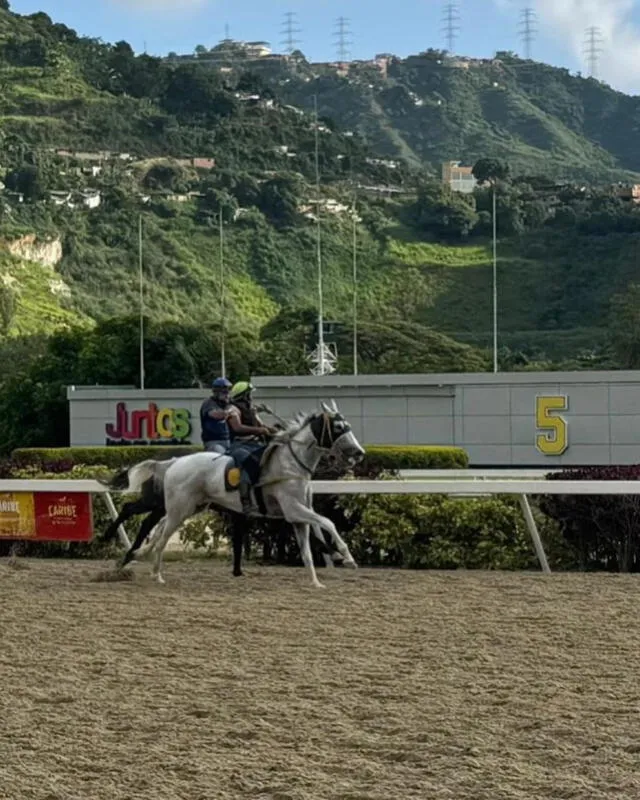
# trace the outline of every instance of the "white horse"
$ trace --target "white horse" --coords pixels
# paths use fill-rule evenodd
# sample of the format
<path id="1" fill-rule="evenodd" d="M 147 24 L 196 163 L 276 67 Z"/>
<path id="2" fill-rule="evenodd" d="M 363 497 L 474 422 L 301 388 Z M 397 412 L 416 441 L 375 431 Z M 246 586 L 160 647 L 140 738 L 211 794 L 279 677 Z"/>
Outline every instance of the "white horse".
<path id="1" fill-rule="evenodd" d="M 361 460 L 366 454 L 333 400 L 331 406 L 322 403 L 322 411 L 299 416 L 273 437 L 262 458 L 262 468 L 257 486 L 261 488 L 267 517 L 285 520 L 293 525 L 303 561 L 310 574 L 314 586 L 323 588 L 317 577 L 310 548 L 309 527 L 324 545 L 323 529 L 328 532 L 335 547 L 347 566 L 356 567 L 355 561 L 332 521 L 316 512 L 312 505 L 311 478 L 323 454 L 332 453 L 345 459 L 351 466 Z M 161 573 L 162 555 L 170 537 L 198 508 L 212 503 L 238 513 L 243 513 L 238 491 L 228 491 L 225 484 L 225 470 L 234 460 L 229 456 L 203 452 L 181 457 L 167 468 L 159 468 L 157 461 L 149 460 L 136 465 L 129 473 L 129 491 L 134 492 L 151 476 L 161 481 L 163 476 L 166 516 L 159 522 L 147 552 L 155 555 L 152 574 L 159 583 L 164 583 Z"/>

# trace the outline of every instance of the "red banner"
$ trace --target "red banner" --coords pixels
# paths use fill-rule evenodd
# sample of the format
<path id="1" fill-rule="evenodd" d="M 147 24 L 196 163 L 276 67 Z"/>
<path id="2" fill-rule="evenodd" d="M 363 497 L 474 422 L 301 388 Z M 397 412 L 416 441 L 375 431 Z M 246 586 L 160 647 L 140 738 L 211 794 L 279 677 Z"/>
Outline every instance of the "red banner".
<path id="1" fill-rule="evenodd" d="M 91 495 L 87 493 L 62 493 L 44 492 L 34 494 L 34 506 L 36 525 L 36 540 L 43 541 L 76 541 L 85 542 L 90 541 L 93 535 L 93 523 Z"/>
<path id="2" fill-rule="evenodd" d="M 66 541 L 87 542 L 91 540 L 93 533 L 92 497 L 89 493 L 62 492 L 1 492 L 0 497 L 0 538 L 19 539 L 27 539 L 31 541 Z"/>

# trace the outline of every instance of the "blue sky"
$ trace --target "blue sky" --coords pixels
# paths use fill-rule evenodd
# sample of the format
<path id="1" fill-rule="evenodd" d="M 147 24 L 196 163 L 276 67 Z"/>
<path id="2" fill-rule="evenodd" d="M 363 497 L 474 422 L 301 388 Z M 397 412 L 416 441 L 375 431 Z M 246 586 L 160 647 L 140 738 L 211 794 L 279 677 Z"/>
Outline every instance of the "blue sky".
<path id="1" fill-rule="evenodd" d="M 278 51 L 285 11 L 295 11 L 300 29 L 301 48 L 310 60 L 329 60 L 335 58 L 334 30 L 337 18 L 342 15 L 348 18 L 352 41 L 350 49 L 353 58 L 368 58 L 379 52 L 392 52 L 403 57 L 427 48 L 447 46 L 441 29 L 444 2 L 437 0 L 318 0 L 312 4 L 299 0 L 11 0 L 12 9 L 19 13 L 47 12 L 55 21 L 63 22 L 82 34 L 99 37 L 106 41 L 126 40 L 137 50 L 161 55 L 169 51 L 191 52 L 196 44 L 212 45 L 224 37 L 226 24 L 233 39 L 266 40 Z M 533 47 L 533 58 L 574 70 L 586 69 L 582 53 L 586 26 L 596 25 L 603 40 L 598 75 L 616 87 L 634 94 L 640 93 L 640 0 L 470 0 L 458 0 L 462 26 L 455 45 L 456 53 L 488 57 L 497 49 L 523 50 L 517 34 L 519 13 L 524 5 L 536 10 L 538 31 Z"/>

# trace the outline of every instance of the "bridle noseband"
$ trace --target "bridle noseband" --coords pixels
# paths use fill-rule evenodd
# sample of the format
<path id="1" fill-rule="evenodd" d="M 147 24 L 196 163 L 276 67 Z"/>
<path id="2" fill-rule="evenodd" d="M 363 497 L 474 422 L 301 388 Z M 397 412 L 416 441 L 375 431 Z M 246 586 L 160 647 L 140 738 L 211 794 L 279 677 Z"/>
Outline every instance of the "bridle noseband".
<path id="1" fill-rule="evenodd" d="M 350 426 L 345 421 L 343 430 L 339 436 L 335 436 L 330 416 L 326 412 L 322 412 L 322 426 L 319 437 L 312 424 L 320 418 L 315 416 L 306 421 L 300 429 L 287 443 L 290 452 L 297 464 L 309 474 L 313 474 L 314 470 L 305 465 L 295 452 L 292 445 L 298 441 L 294 438 L 307 426 L 311 427 L 316 446 L 321 450 L 329 452 L 332 450 L 335 443 L 341 436 L 350 431 Z"/>

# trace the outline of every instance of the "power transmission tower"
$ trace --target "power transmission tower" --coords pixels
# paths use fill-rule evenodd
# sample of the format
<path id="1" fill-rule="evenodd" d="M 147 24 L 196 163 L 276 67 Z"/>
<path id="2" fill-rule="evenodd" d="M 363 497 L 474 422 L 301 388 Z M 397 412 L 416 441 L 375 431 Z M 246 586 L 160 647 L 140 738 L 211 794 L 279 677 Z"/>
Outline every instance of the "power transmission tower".
<path id="1" fill-rule="evenodd" d="M 459 8 L 456 3 L 450 2 L 445 4 L 443 11 L 443 31 L 445 35 L 447 43 L 447 50 L 452 56 L 454 49 L 456 36 L 460 29 L 460 17 Z"/>
<path id="2" fill-rule="evenodd" d="M 298 27 L 297 20 L 297 16 L 295 12 L 286 12 L 284 16 L 284 20 L 282 32 L 283 36 L 281 43 L 284 46 L 286 54 L 291 55 L 296 49 L 300 49 L 296 46 L 301 44 L 301 40 L 296 38 L 295 35 L 301 33 L 301 28 Z"/>
<path id="3" fill-rule="evenodd" d="M 586 31 L 584 46 L 584 51 L 587 62 L 590 77 L 597 77 L 599 57 L 602 52 L 602 44 L 603 40 L 600 28 L 591 25 Z"/>
<path id="4" fill-rule="evenodd" d="M 537 31 L 537 16 L 535 10 L 530 7 L 525 7 L 520 13 L 519 35 L 524 45 L 524 55 L 527 60 L 531 60 L 532 50 L 532 44 L 535 38 Z"/>
<path id="5" fill-rule="evenodd" d="M 351 33 L 349 27 L 349 19 L 341 16 L 337 19 L 334 35 L 336 46 L 337 59 L 339 63 L 344 64 L 347 62 L 350 55 L 349 45 L 353 43 L 351 38 Z"/>

